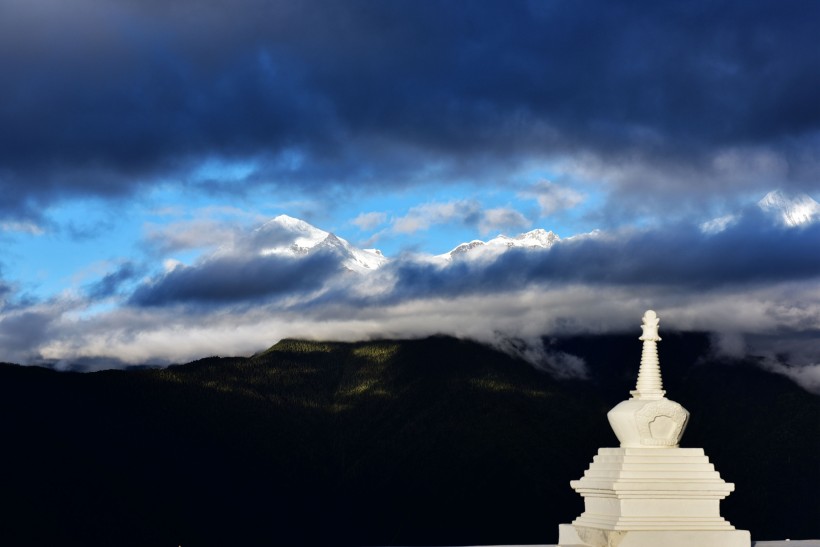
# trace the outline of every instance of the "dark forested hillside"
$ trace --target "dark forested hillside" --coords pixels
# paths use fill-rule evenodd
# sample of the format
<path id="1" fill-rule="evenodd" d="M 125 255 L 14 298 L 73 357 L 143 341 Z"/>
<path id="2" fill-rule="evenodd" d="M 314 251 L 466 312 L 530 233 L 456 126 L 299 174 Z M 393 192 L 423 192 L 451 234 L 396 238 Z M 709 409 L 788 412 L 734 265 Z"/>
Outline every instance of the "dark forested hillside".
<path id="1" fill-rule="evenodd" d="M 0 366 L 0 406 L 3 428 L 0 545 L 436 545 L 555 542 L 558 522 L 568 522 L 582 511 L 582 502 L 567 482 L 580 477 L 599 447 L 617 445 L 604 414 L 634 386 L 641 346 L 633 335 L 562 339 L 555 346 L 587 360 L 590 381 L 558 381 L 522 362 L 478 344 L 441 337 L 415 341 L 386 341 L 350 344 L 285 341 L 252 358 L 212 358 L 166 369 L 70 373 L 10 365 Z M 705 363 L 706 338 L 699 335 L 665 335 L 660 350 L 668 396 L 686 406 L 693 415 L 682 445 L 704 447 L 724 479 L 736 483 L 736 492 L 722 503 L 724 515 L 738 527 L 752 530 L 753 539 L 820 537 L 818 490 L 820 486 L 820 398 L 805 392 L 786 379 L 745 364 Z"/>

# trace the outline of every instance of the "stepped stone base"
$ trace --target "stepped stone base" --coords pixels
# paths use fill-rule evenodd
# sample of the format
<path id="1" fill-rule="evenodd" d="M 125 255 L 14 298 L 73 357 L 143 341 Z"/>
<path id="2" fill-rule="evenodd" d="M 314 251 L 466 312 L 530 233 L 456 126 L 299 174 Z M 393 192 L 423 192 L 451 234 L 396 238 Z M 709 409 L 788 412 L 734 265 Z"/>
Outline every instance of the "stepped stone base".
<path id="1" fill-rule="evenodd" d="M 750 532 L 743 530 L 623 530 L 619 531 L 585 527 L 562 523 L 559 527 L 559 547 L 751 547 Z"/>
<path id="2" fill-rule="evenodd" d="M 571 486 L 584 497 L 585 511 L 571 523 L 559 526 L 559 546 L 564 547 L 576 546 L 591 547 L 750 547 L 750 532 L 736 529 L 720 515 L 719 501 L 734 489 L 734 484 L 724 482 L 701 448 L 601 448 L 582 478 L 571 482 Z"/>

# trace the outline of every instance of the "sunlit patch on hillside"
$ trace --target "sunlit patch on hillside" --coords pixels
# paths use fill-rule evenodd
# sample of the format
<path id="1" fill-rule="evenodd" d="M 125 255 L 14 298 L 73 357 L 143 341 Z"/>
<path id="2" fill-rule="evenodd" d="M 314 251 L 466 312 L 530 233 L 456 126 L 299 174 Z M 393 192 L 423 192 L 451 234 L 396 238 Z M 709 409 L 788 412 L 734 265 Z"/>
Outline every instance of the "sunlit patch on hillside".
<path id="1" fill-rule="evenodd" d="M 480 378 L 472 378 L 468 379 L 468 384 L 475 389 L 497 393 L 508 393 L 542 398 L 550 395 L 545 391 L 526 388 L 521 386 L 517 386 L 509 382 L 498 379 L 499 378 L 485 376 Z"/>
<path id="2" fill-rule="evenodd" d="M 385 345 L 379 344 L 374 344 L 355 348 L 352 352 L 353 356 L 359 358 L 363 358 L 374 363 L 382 363 L 386 362 L 395 356 L 399 348 L 398 344 L 389 344 Z"/>
<path id="3" fill-rule="evenodd" d="M 337 349 L 337 345 L 329 343 L 315 342 L 300 340 L 284 339 L 263 353 L 276 352 L 311 353 L 321 352 L 322 353 L 329 353 Z"/>
<path id="4" fill-rule="evenodd" d="M 342 378 L 336 396 L 342 399 L 333 408 L 337 411 L 344 410 L 354 403 L 353 399 L 364 396 L 382 398 L 392 398 L 392 392 L 386 387 L 385 380 L 388 363 L 397 355 L 399 348 L 398 344 L 383 344 L 377 343 L 354 347 L 350 354 L 351 359 L 357 366 L 351 367 Z"/>

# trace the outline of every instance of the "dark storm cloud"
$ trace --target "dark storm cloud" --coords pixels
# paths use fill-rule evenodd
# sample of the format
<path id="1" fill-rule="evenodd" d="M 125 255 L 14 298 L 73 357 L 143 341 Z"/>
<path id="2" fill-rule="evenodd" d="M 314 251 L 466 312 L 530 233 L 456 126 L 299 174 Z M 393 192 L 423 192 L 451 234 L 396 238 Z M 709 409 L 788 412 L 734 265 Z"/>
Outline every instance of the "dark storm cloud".
<path id="1" fill-rule="evenodd" d="M 799 230 L 773 227 L 757 211 L 749 211 L 735 224 L 718 234 L 704 234 L 696 226 L 682 225 L 656 230 L 621 234 L 614 237 L 589 237 L 559 242 L 548 251 L 529 251 L 525 249 L 511 249 L 490 262 L 459 260 L 444 268 L 435 265 L 406 261 L 396 264 L 397 283 L 390 299 L 493 293 L 518 290 L 532 283 L 551 285 L 574 283 L 605 286 L 644 287 L 667 287 L 694 294 L 701 290 L 717 290 L 820 278 L 820 222 Z"/>
<path id="2" fill-rule="evenodd" d="M 0 344 L 5 354 L 25 354 L 29 356 L 36 353 L 38 346 L 49 339 L 54 330 L 54 316 L 51 312 L 52 310 L 32 308 L 28 310 L 23 310 L 18 313 L 0 316 Z"/>
<path id="3" fill-rule="evenodd" d="M 253 161 L 257 169 L 231 186 L 235 192 L 270 183 L 310 184 L 341 182 L 410 184 L 422 177 L 426 165 L 440 163 L 443 176 L 494 177 L 527 158 L 584 152 L 613 165 L 630 162 L 664 172 L 669 180 L 654 181 L 657 194 L 676 176 L 721 175 L 714 167 L 716 149 L 743 150 L 761 147 L 787 165 L 780 184 L 808 187 L 820 171 L 812 153 L 820 130 L 820 53 L 814 40 L 820 4 L 808 1 L 685 2 L 647 3 L 625 2 L 319 2 L 99 2 L 88 0 L 67 4 L 59 2 L 6 2 L 0 10 L 0 184 L 5 214 L 33 215 L 44 202 L 72 195 L 122 196 L 160 176 L 224 187 L 220 178 L 195 180 L 191 173 L 206 159 Z M 649 188 L 649 176 L 640 174 L 620 184 Z M 748 183 L 720 179 L 703 192 Z"/>
<path id="4" fill-rule="evenodd" d="M 130 298 L 130 304 L 142 307 L 165 306 L 179 304 L 227 305 L 252 302 L 257 306 L 273 296 L 296 295 L 318 289 L 330 277 L 339 272 L 339 258 L 331 253 L 317 252 L 305 257 L 255 256 L 214 256 L 194 266 L 180 265 L 149 283 L 140 286 Z"/>
<path id="5" fill-rule="evenodd" d="M 139 269 L 134 263 L 128 262 L 121 265 L 114 271 L 106 275 L 98 281 L 90 285 L 86 289 L 86 293 L 87 297 L 93 300 L 108 298 L 119 293 L 123 285 L 129 281 L 133 280 L 140 273 Z"/>

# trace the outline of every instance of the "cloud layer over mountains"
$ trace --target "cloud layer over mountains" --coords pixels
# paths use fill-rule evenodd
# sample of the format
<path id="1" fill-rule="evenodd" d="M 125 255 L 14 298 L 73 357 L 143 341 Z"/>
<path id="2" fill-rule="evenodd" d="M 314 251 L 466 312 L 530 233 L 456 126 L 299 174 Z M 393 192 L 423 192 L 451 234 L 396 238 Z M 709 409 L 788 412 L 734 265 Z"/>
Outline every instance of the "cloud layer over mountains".
<path id="1" fill-rule="evenodd" d="M 713 332 L 715 353 L 736 356 L 752 354 L 764 357 L 764 364 L 796 378 L 809 389 L 820 390 L 817 341 L 820 336 L 820 253 L 812 252 L 820 241 L 820 221 L 784 227 L 773 214 L 756 207 L 747 209 L 721 232 L 704 232 L 699 225 L 676 224 L 660 228 L 583 234 L 531 247 L 503 246 L 488 254 L 474 243 L 447 256 L 409 255 L 380 259 L 353 270 L 351 263 L 364 252 L 332 234 L 283 215 L 188 265 L 171 263 L 164 272 L 144 277 L 129 263 L 89 288 L 89 297 L 58 298 L 49 303 L 7 310 L 0 326 L 9 348 L 18 335 L 19 359 L 88 360 L 99 366 L 107 356 L 131 362 L 188 360 L 212 353 L 249 354 L 285 336 L 348 340 L 387 337 L 421 336 L 442 333 L 475 338 L 521 354 L 538 366 L 566 375 L 584 375 L 584 368 L 568 356 L 551 353 L 542 336 L 605 332 L 637 332 L 643 309 L 658 309 L 665 328 Z M 116 306 L 111 310 L 85 315 L 84 308 L 96 300 L 90 297 L 106 295 Z"/>

